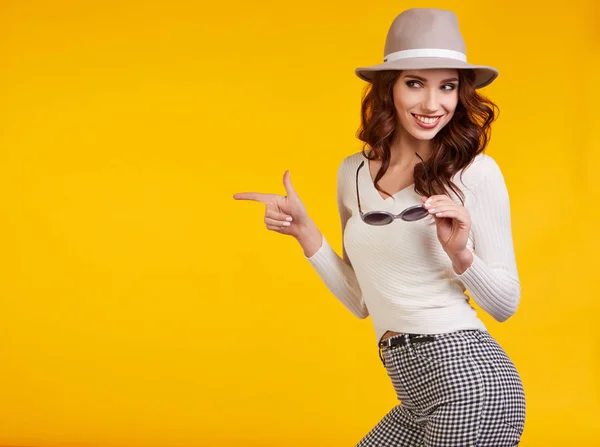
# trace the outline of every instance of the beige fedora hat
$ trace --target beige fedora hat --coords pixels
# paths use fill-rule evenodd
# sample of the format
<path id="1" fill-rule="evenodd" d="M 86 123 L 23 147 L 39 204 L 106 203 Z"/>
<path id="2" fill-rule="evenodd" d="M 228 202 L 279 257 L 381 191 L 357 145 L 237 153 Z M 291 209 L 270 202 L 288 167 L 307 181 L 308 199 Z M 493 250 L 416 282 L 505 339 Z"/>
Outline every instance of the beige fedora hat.
<path id="1" fill-rule="evenodd" d="M 432 8 L 413 8 L 403 12 L 394 19 L 388 32 L 385 43 L 383 63 L 377 65 L 357 68 L 355 72 L 358 77 L 368 82 L 372 81 L 375 72 L 386 70 L 412 70 L 441 68 L 452 69 L 473 69 L 476 74 L 475 87 L 480 88 L 490 84 L 498 75 L 498 70 L 492 67 L 479 65 L 473 65 L 467 62 L 465 43 L 459 29 L 457 16 L 452 11 Z"/>

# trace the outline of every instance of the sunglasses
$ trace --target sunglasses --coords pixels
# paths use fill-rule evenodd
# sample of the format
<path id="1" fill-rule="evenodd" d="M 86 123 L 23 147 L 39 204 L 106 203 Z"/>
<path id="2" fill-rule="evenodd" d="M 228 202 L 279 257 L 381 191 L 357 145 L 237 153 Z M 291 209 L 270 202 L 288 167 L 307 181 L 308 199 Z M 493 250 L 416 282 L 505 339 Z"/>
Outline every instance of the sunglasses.
<path id="1" fill-rule="evenodd" d="M 364 159 L 357 168 L 356 177 L 356 189 L 359 213 L 362 220 L 366 224 L 378 226 L 387 225 L 399 218 L 405 221 L 411 222 L 420 220 L 428 216 L 429 214 L 428 210 L 422 205 L 415 205 L 407 208 L 400 213 L 396 215 L 386 211 L 370 211 L 363 214 L 361 207 L 358 183 L 359 172 L 365 163 Z M 431 195 L 431 187 L 428 180 L 427 170 L 424 162 L 417 152 L 417 156 L 423 163 L 429 191 L 429 198 Z"/>

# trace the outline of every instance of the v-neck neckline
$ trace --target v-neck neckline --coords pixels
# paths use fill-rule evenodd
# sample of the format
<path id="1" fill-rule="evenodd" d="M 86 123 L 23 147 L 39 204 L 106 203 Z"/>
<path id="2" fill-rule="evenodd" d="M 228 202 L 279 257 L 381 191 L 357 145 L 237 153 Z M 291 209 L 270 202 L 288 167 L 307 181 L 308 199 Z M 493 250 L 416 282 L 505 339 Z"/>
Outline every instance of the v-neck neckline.
<path id="1" fill-rule="evenodd" d="M 375 193 L 381 200 L 385 202 L 394 199 L 399 195 L 405 191 L 409 189 L 414 189 L 415 184 L 414 182 L 399 190 L 389 196 L 384 197 L 380 191 L 375 187 L 375 183 L 371 173 L 370 166 L 370 160 L 365 157 L 365 164 L 367 175 L 369 179 L 371 187 Z"/>

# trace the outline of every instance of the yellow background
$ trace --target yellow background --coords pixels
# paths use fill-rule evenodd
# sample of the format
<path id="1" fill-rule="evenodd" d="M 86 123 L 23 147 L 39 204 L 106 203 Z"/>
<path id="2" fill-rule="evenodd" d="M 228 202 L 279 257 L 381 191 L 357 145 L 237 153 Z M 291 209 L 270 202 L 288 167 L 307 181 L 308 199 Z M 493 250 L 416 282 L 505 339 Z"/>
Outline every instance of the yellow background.
<path id="1" fill-rule="evenodd" d="M 361 149 L 356 134 L 363 83 L 352 73 L 356 66 L 380 63 L 387 27 L 402 9 L 418 6 L 450 7 L 458 14 L 471 62 L 498 66 L 501 76 L 483 91 L 501 107 L 488 152 L 500 163 L 511 195 L 515 246 L 523 292 L 519 312 L 505 324 L 481 316 L 522 373 L 529 410 L 522 446 L 600 446 L 600 355 L 599 304 L 598 169 L 600 7 L 593 0 L 579 0 L 553 5 L 545 1 L 461 2 L 257 1 L 10 1 L 0 2 L 0 445 L 65 447 L 120 446 L 352 446 L 396 403 L 393 390 L 379 360 L 370 321 L 357 320 L 327 291 L 293 239 L 264 230 L 262 205 L 232 200 L 233 192 L 252 190 L 283 193 L 281 178 L 287 168 L 310 213 L 338 252 L 341 240 L 335 198 L 335 173 L 342 158 Z"/>

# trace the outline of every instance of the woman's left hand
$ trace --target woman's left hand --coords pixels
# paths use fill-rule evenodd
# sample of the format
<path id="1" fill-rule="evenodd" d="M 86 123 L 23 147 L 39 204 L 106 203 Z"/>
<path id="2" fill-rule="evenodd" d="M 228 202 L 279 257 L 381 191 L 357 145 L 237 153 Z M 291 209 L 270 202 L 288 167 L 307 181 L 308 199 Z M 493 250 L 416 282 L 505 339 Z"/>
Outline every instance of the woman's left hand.
<path id="1" fill-rule="evenodd" d="M 471 218 L 465 207 L 455 203 L 448 195 L 435 195 L 428 198 L 423 195 L 422 199 L 424 206 L 435 219 L 437 231 L 437 236 L 444 250 L 448 255 L 452 259 L 459 257 L 465 252 L 471 227 Z"/>

